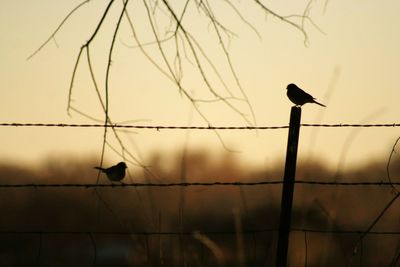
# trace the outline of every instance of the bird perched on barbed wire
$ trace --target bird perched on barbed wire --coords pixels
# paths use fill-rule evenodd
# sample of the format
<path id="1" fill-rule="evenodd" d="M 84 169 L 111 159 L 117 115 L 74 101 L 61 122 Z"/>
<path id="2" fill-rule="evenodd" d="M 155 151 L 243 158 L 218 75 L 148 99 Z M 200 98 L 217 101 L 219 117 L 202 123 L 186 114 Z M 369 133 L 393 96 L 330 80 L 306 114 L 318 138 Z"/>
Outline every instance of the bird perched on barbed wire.
<path id="1" fill-rule="evenodd" d="M 126 163 L 124 162 L 123 162 L 118 163 L 118 164 L 108 168 L 96 167 L 93 168 L 100 170 L 107 175 L 108 179 L 112 181 L 116 181 L 117 182 L 122 180 L 125 176 L 125 171 L 127 167 Z"/>
<path id="2" fill-rule="evenodd" d="M 287 86 L 287 95 L 290 100 L 297 106 L 301 106 L 305 104 L 306 103 L 314 103 L 324 107 L 326 107 L 326 106 L 316 101 L 314 97 L 304 91 L 296 85 L 292 83 Z"/>

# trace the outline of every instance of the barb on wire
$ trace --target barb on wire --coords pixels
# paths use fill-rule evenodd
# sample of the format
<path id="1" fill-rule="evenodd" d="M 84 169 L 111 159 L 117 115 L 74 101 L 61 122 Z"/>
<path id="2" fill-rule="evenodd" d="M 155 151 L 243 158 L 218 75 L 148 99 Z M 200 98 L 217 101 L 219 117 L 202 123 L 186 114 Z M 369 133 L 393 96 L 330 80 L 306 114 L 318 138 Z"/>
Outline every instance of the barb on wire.
<path id="1" fill-rule="evenodd" d="M 0 127 L 49 127 L 72 128 L 122 128 L 144 129 L 165 130 L 266 130 L 285 129 L 290 127 L 288 125 L 274 126 L 213 126 L 209 125 L 205 126 L 188 126 L 166 125 L 137 125 L 115 124 L 85 124 L 63 123 L 25 123 L 13 122 L 11 123 L 0 123 Z M 386 128 L 395 127 L 400 127 L 400 123 L 391 123 L 369 124 L 348 124 L 344 123 L 334 124 L 306 124 L 301 124 L 301 127 L 310 127 L 333 128 L 371 128 L 388 127 Z"/>
<path id="2" fill-rule="evenodd" d="M 84 184 L 78 183 L 43 184 L 27 183 L 29 184 L 0 184 L 0 188 L 35 188 L 48 187 L 46 188 L 58 187 L 73 188 L 71 187 L 86 188 L 106 187 L 113 188 L 136 187 L 173 187 L 204 186 L 251 186 L 274 185 L 278 185 L 283 184 L 283 180 L 274 180 L 272 181 L 246 182 L 190 182 L 168 183 L 118 183 L 106 184 L 88 183 Z M 347 182 L 325 181 L 315 181 L 297 180 L 293 183 L 299 184 L 310 185 L 333 186 L 385 186 L 400 185 L 400 182 L 393 183 L 393 182 L 374 181 L 372 182 Z"/>
<path id="3" fill-rule="evenodd" d="M 162 235 L 167 236 L 177 236 L 181 235 L 192 236 L 194 231 L 136 231 L 132 230 L 118 231 L 85 231 L 73 230 L 69 231 L 63 230 L 64 231 L 52 230 L 37 231 L 33 230 L 0 230 L 0 234 L 30 235 L 34 234 L 47 235 L 89 235 L 91 239 L 96 235 L 133 235 L 154 236 L 158 236 Z M 306 232 L 309 234 L 332 234 L 355 235 L 359 235 L 365 232 L 362 230 L 339 230 L 304 228 L 293 228 L 289 231 L 294 232 L 299 232 L 303 233 Z M 278 228 L 263 228 L 261 229 L 243 229 L 242 234 L 249 235 L 260 233 L 278 232 Z M 223 230 L 218 231 L 203 231 L 202 234 L 207 235 L 237 235 L 237 231 Z M 385 235 L 396 236 L 400 235 L 400 231 L 372 231 L 368 234 L 375 235 Z"/>

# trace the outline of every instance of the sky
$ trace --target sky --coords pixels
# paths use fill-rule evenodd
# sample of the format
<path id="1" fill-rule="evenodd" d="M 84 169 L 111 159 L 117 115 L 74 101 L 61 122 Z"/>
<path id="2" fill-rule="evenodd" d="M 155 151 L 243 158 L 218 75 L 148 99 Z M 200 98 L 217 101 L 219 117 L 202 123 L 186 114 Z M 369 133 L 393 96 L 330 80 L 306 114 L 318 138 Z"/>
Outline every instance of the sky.
<path id="1" fill-rule="evenodd" d="M 302 32 L 271 14 L 267 14 L 253 1 L 232 1 L 246 22 L 224 1 L 209 1 L 213 14 L 228 29 L 220 35 L 226 47 L 226 54 L 221 48 L 220 41 L 212 25 L 193 2 L 189 2 L 182 24 L 196 40 L 223 78 L 226 88 L 199 51 L 200 59 L 213 90 L 223 96 L 236 96 L 228 100 L 236 109 L 229 108 L 223 101 L 198 103 L 202 117 L 175 84 L 146 58 L 138 47 L 127 20 L 124 16 L 114 46 L 109 78 L 109 114 L 112 122 L 142 125 L 212 126 L 246 126 L 250 123 L 259 126 L 279 126 L 288 124 L 292 104 L 286 97 L 286 84 L 295 83 L 325 104 L 327 109 L 310 103 L 302 107 L 302 123 L 350 124 L 367 123 L 399 123 L 400 75 L 400 35 L 399 0 L 377 1 L 340 0 L 336 1 L 312 1 L 307 13 L 312 20 L 304 20 L 304 28 L 308 36 L 306 43 Z M 80 1 L 23 1 L 4 2 L 0 11 L 0 123 L 94 123 L 94 121 L 72 110 L 68 115 L 67 106 L 72 72 L 81 46 L 90 38 L 109 1 L 90 1 L 73 14 L 48 43 L 31 58 L 26 59 L 45 42 L 65 17 Z M 124 145 L 136 160 L 144 164 L 153 153 L 164 153 L 168 155 L 183 148 L 203 150 L 216 155 L 228 151 L 247 164 L 269 166 L 284 158 L 286 150 L 287 130 L 233 131 L 203 131 L 153 130 L 143 129 L 118 133 Z M 103 128 L 44 128 L 0 127 L 0 161 L 34 164 L 50 158 L 54 160 L 70 157 L 78 159 L 89 157 L 100 160 L 103 137 Z M 344 162 L 347 167 L 374 159 L 387 158 L 396 139 L 400 134 L 400 128 L 377 128 L 359 129 L 337 128 L 301 128 L 298 160 L 316 157 L 335 166 Z M 105 73 L 111 40 L 123 1 L 116 1 L 98 34 L 90 46 L 92 65 L 101 96 L 105 97 Z M 104 120 L 104 115 L 89 72 L 85 52 L 76 72 L 70 103 L 74 108 L 99 120 Z M 183 85 L 192 97 L 211 100 L 213 96 L 200 74 L 188 43 L 182 38 L 178 40 L 182 62 L 181 76 Z M 127 8 L 136 31 L 146 51 L 164 71 L 168 69 L 156 44 L 143 1 L 130 1 Z M 276 13 L 298 23 L 303 23 L 299 17 L 288 15 L 303 14 L 308 1 L 261 1 Z M 156 30 L 161 38 L 170 36 L 174 25 L 160 1 L 158 6 L 149 8 L 157 22 Z M 115 137 L 109 131 L 108 142 L 118 153 L 107 146 L 105 152 L 106 163 L 119 162 L 121 149 Z M 161 42 L 174 69 L 180 70 L 175 58 L 175 38 Z M 238 87 L 225 55 L 228 56 L 242 87 Z M 127 164 L 138 169 L 130 157 Z M 176 10 L 184 8 L 177 3 Z"/>

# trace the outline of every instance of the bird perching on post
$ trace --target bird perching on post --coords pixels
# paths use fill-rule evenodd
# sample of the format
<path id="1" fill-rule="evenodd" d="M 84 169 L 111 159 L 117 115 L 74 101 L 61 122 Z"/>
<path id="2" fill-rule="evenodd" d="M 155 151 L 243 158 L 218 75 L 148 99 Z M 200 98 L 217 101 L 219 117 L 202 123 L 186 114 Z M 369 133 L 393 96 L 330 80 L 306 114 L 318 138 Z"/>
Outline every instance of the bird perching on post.
<path id="1" fill-rule="evenodd" d="M 326 107 L 326 106 L 316 101 L 316 98 L 307 93 L 296 85 L 292 83 L 287 86 L 287 95 L 290 100 L 297 106 L 301 106 L 305 104 L 306 103 L 314 103 L 324 107 Z"/>

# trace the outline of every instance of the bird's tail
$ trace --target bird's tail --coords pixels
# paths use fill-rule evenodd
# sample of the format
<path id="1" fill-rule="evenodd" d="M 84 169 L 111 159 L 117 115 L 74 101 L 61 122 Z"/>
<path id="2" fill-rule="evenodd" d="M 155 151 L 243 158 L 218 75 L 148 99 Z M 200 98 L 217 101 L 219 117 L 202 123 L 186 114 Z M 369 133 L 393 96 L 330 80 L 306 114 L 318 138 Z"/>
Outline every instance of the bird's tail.
<path id="1" fill-rule="evenodd" d="M 103 171 L 106 169 L 99 167 L 95 166 L 97 167 L 94 167 L 94 169 L 97 169 Z"/>
<path id="2" fill-rule="evenodd" d="M 313 102 L 314 103 L 324 107 L 327 107 L 325 105 L 318 102 L 314 99 Z"/>

